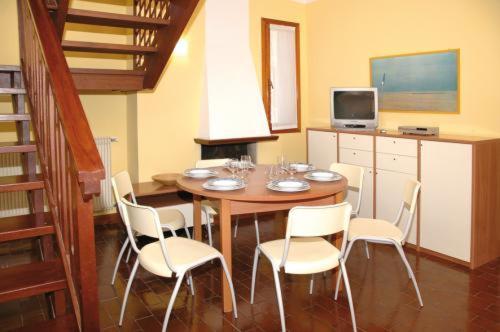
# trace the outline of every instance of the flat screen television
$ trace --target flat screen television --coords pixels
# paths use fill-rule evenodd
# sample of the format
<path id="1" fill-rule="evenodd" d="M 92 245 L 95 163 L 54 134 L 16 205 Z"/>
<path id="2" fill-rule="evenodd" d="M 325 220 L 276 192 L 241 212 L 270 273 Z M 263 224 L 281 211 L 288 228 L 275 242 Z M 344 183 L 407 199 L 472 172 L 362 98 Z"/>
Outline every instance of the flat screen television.
<path id="1" fill-rule="evenodd" d="M 372 130 L 378 127 L 378 99 L 377 88 L 331 88 L 330 96 L 331 126 L 339 129 L 368 130 Z"/>

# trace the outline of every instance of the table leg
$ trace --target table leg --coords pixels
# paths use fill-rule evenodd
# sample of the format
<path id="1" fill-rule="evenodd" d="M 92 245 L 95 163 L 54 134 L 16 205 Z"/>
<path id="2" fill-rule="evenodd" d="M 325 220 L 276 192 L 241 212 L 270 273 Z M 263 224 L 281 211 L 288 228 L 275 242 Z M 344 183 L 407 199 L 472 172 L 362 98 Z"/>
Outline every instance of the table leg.
<path id="1" fill-rule="evenodd" d="M 342 245 L 343 237 L 339 232 L 338 234 L 334 235 L 334 246 L 340 250 Z M 345 198 L 344 192 L 340 192 L 335 195 L 334 201 L 335 199 L 335 204 L 338 204 L 344 201 L 344 196 Z M 333 274 L 332 275 L 332 285 L 333 289 L 335 289 L 338 276 L 339 271 L 340 273 L 340 268 L 337 268 Z M 343 286 L 342 282 L 339 287 L 339 291 L 342 291 L 343 287 Z"/>
<path id="2" fill-rule="evenodd" d="M 201 200 L 202 200 L 201 196 L 197 195 L 193 195 L 193 221 L 194 239 L 198 241 L 202 241 L 202 236 L 201 217 Z"/>
<path id="3" fill-rule="evenodd" d="M 221 251 L 227 264 L 230 275 L 232 276 L 232 243 L 231 220 L 230 201 L 223 199 L 220 202 L 219 220 L 220 222 L 220 235 Z M 225 277 L 224 272 L 221 267 L 222 292 L 223 312 L 232 312 L 232 306 L 230 288 L 228 283 Z"/>

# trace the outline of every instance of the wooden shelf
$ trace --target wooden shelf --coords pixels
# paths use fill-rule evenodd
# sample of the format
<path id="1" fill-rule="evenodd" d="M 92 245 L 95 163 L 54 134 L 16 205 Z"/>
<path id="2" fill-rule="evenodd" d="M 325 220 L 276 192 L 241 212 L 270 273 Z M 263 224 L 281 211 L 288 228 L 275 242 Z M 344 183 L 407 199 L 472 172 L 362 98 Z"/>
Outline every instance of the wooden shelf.
<path id="1" fill-rule="evenodd" d="M 217 145 L 230 144 L 249 143 L 253 143 L 263 141 L 273 141 L 278 140 L 279 136 L 273 135 L 270 136 L 254 137 L 235 138 L 223 139 L 216 139 L 214 140 L 202 138 L 195 138 L 194 141 L 199 144 L 204 145 Z"/>

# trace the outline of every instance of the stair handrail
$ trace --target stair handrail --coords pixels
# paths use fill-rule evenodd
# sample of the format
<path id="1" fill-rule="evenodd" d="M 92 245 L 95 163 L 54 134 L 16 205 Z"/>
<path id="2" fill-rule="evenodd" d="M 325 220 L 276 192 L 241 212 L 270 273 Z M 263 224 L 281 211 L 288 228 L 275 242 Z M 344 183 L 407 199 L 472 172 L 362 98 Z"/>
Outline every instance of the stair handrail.
<path id="1" fill-rule="evenodd" d="M 100 182 L 106 175 L 89 125 L 71 74 L 57 33 L 43 0 L 28 0 L 32 13 L 37 33 L 44 55 L 44 59 L 57 106 L 59 119 L 61 121 L 74 165 L 74 171 L 81 186 L 84 199 L 88 199 L 100 193 Z M 23 53 L 21 49 L 21 58 Z"/>
<path id="2" fill-rule="evenodd" d="M 68 290 L 73 310 L 79 329 L 83 331 L 99 331 L 99 313 L 92 197 L 100 193 L 100 182 L 105 176 L 105 171 L 61 46 L 59 37 L 45 5 L 45 0 L 18 0 L 21 66 L 30 108 L 31 118 L 47 199 L 63 266 L 68 284 Z M 56 313 L 66 310 L 65 298 L 60 296 L 55 301 Z"/>

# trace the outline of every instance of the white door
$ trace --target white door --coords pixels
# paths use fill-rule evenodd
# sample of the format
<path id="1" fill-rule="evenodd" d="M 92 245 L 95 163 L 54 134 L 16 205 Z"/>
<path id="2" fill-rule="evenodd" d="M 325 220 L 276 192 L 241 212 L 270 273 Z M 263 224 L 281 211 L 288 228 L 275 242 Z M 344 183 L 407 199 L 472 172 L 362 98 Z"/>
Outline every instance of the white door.
<path id="1" fill-rule="evenodd" d="M 330 165 L 337 162 L 337 134 L 332 132 L 321 131 L 317 131 L 309 130 L 307 139 L 308 149 L 308 162 L 314 165 L 318 169 L 329 169 Z"/>
<path id="2" fill-rule="evenodd" d="M 376 218 L 386 220 L 390 222 L 394 222 L 402 202 L 404 189 L 408 180 L 415 180 L 417 179 L 416 175 L 402 173 L 378 169 L 376 173 Z M 415 212 L 412 222 L 412 226 L 408 237 L 407 242 L 412 244 L 416 244 L 417 224 L 417 213 Z M 400 220 L 399 228 L 404 232 L 406 227 L 409 215 L 408 211 L 405 209 Z"/>
<path id="3" fill-rule="evenodd" d="M 374 182 L 373 173 L 373 169 L 365 167 L 364 169 L 365 171 L 362 191 L 363 191 L 361 199 L 360 212 L 359 217 L 369 218 L 373 218 L 373 180 Z M 353 210 L 357 206 L 358 192 L 356 191 L 348 190 L 347 194 L 345 199 L 353 206 Z"/>
<path id="4" fill-rule="evenodd" d="M 421 180 L 422 184 L 421 195 L 421 214 L 420 233 L 421 237 L 420 246 L 465 261 L 470 262 L 471 234 L 471 202 L 472 180 L 472 146 L 468 144 L 463 144 L 428 141 L 421 141 Z"/>

